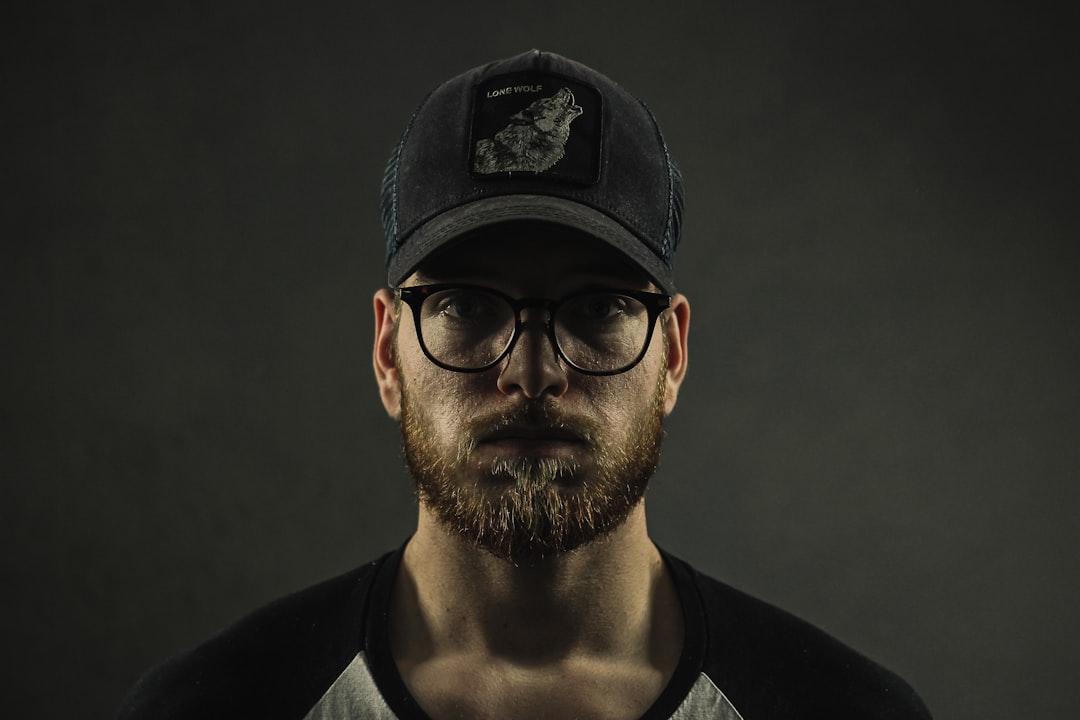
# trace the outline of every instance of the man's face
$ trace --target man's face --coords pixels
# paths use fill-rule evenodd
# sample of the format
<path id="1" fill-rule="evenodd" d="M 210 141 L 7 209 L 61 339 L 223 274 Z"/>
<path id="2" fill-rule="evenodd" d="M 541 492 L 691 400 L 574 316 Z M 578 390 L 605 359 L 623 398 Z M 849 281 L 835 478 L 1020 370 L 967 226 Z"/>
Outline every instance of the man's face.
<path id="1" fill-rule="evenodd" d="M 403 305 L 398 316 L 394 360 L 405 456 L 417 484 L 419 499 L 449 530 L 497 556 L 521 563 L 558 555 L 590 542 L 622 524 L 641 499 L 658 462 L 669 386 L 667 335 L 659 323 L 643 361 L 629 370 L 615 376 L 588 376 L 568 368 L 556 355 L 546 331 L 547 313 L 541 307 L 522 310 L 522 329 L 509 355 L 492 368 L 478 373 L 461 373 L 439 368 L 420 349 L 411 310 Z M 584 288 L 651 289 L 645 276 L 618 253 L 596 240 L 546 223 L 514 223 L 476 233 L 431 259 L 402 285 L 457 283 L 486 286 L 514 297 L 559 299 Z"/>

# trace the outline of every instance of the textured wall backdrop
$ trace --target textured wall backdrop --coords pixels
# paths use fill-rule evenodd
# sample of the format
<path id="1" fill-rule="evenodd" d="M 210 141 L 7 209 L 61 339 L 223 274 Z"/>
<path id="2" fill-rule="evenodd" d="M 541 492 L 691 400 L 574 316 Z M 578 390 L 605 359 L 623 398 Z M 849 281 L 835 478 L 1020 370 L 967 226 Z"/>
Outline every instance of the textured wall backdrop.
<path id="1" fill-rule="evenodd" d="M 651 529 L 658 541 L 711 573 L 812 620 L 909 678 L 941 720 L 1075 717 L 1080 714 L 1077 539 L 1078 476 L 1077 94 L 1065 19 L 1027 10 L 921 3 L 623 2 L 602 3 L 300 3 L 36 4 L 33 16 L 7 13 L 3 58 L 2 354 L 2 471 L 4 696 L 10 717 L 109 717 L 140 672 L 271 598 L 360 563 L 403 541 L 415 516 L 409 483 L 372 383 L 370 295 L 383 279 L 377 192 L 384 159 L 420 96 L 448 75 L 535 46 L 572 56 L 614 77 L 652 106 L 686 175 L 689 197 L 677 282 L 693 301 L 690 373 L 649 500 Z"/>

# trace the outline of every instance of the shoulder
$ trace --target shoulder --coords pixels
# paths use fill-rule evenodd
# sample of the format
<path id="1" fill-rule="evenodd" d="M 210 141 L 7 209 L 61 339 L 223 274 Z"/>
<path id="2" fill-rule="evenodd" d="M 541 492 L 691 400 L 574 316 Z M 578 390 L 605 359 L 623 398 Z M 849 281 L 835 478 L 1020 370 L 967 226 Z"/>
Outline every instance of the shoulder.
<path id="1" fill-rule="evenodd" d="M 118 716 L 120 720 L 210 718 L 222 717 L 301 718 L 362 647 L 364 608 L 367 591 L 384 557 L 344 574 L 279 599 L 247 615 L 208 641 L 163 663 L 143 676 L 130 692 Z"/>
<path id="2" fill-rule="evenodd" d="M 707 576 L 678 560 L 697 592 L 703 609 L 706 640 L 704 671 L 747 720 L 754 718 L 819 718 L 852 717 L 888 720 L 929 720 L 930 714 L 915 691 L 902 678 L 803 619 Z"/>

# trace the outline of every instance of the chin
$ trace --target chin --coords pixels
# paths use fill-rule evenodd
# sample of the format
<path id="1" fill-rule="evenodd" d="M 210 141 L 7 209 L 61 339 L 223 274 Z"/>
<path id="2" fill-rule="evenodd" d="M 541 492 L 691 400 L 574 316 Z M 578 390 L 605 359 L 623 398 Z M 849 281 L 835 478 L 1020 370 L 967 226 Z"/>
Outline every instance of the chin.
<path id="1" fill-rule="evenodd" d="M 552 456 L 542 455 L 533 455 L 497 458 L 492 461 L 487 472 L 489 477 L 498 481 L 511 482 L 518 486 L 531 486 L 539 488 L 552 485 L 580 487 L 581 466 L 576 459 L 558 455 Z"/>

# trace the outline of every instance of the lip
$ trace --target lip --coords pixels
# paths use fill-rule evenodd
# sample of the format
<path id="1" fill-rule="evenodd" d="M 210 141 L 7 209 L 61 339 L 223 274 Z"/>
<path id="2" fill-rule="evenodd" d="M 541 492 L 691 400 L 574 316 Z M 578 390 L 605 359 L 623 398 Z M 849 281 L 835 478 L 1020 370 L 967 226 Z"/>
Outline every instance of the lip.
<path id="1" fill-rule="evenodd" d="M 479 442 L 488 443 L 520 442 L 529 443 L 582 444 L 586 441 L 579 435 L 571 431 L 559 428 L 547 426 L 532 426 L 518 425 L 498 429 L 482 437 Z"/>
<path id="2" fill-rule="evenodd" d="M 478 447 L 478 458 L 505 458 L 509 457 L 556 458 L 574 459 L 580 456 L 585 445 L 579 440 L 573 440 L 546 438 L 525 438 L 512 436 L 482 442 Z"/>
<path id="3" fill-rule="evenodd" d="M 497 456 L 565 457 L 570 458 L 578 456 L 587 443 L 583 437 L 569 430 L 545 425 L 512 425 L 494 431 L 482 437 L 477 446 L 484 454 L 491 453 Z"/>

